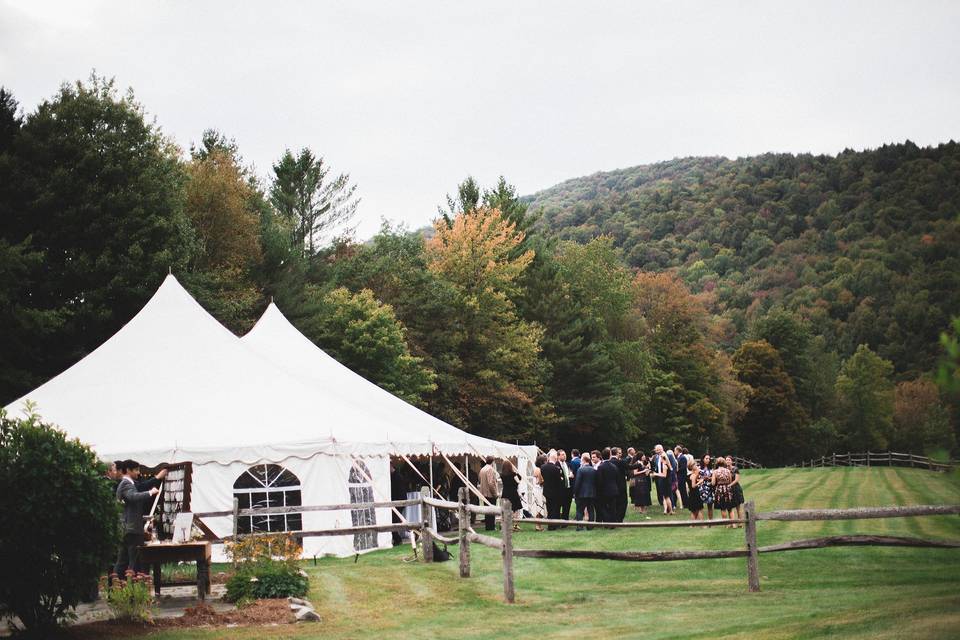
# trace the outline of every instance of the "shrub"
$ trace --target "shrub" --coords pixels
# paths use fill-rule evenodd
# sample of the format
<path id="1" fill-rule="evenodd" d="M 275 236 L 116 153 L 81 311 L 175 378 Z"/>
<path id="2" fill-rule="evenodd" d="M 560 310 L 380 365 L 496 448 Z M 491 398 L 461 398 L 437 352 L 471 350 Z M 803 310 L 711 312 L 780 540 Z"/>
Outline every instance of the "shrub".
<path id="1" fill-rule="evenodd" d="M 76 440 L 69 440 L 62 431 L 44 423 L 33 413 L 24 419 L 10 419 L 0 408 L 0 615 L 17 615 L 28 631 L 42 637 L 50 635 L 51 629 L 73 615 L 72 608 L 95 587 L 98 577 L 114 556 L 120 536 L 118 507 L 112 483 L 105 478 L 105 469 L 90 448 Z"/>
<path id="2" fill-rule="evenodd" d="M 234 543 L 228 543 L 227 552 L 231 557 L 236 567 L 236 573 L 228 580 L 226 599 L 235 602 L 244 602 L 256 599 L 286 597 L 291 596 L 300 597 L 305 595 L 309 586 L 308 578 L 299 568 L 300 548 L 295 538 L 288 533 L 247 536 Z"/>
<path id="3" fill-rule="evenodd" d="M 292 569 L 278 562 L 240 568 L 228 581 L 226 587 L 226 599 L 233 602 L 243 602 L 256 599 L 271 598 L 279 598 L 291 596 L 301 597 L 307 594 L 309 583 L 307 576 L 298 569 Z"/>
<path id="4" fill-rule="evenodd" d="M 141 621 L 151 621 L 151 611 L 153 583 L 151 577 L 147 574 L 134 574 L 133 570 L 128 570 L 124 580 L 114 575 L 111 585 L 107 586 L 105 577 L 101 581 L 101 588 L 113 617 L 120 620 Z"/>

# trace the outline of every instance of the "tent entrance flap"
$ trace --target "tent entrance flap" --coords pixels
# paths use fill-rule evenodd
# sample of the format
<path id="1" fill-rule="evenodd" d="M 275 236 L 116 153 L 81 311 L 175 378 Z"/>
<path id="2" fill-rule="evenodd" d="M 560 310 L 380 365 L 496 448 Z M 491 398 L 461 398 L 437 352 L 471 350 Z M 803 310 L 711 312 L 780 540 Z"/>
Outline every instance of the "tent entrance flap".
<path id="1" fill-rule="evenodd" d="M 452 463 L 450 459 L 443 452 L 439 452 L 454 473 L 458 476 L 460 480 L 464 482 L 465 486 L 481 500 L 481 502 L 489 506 L 495 506 L 485 497 L 479 491 L 469 480 L 466 476 L 457 469 L 456 465 Z"/>

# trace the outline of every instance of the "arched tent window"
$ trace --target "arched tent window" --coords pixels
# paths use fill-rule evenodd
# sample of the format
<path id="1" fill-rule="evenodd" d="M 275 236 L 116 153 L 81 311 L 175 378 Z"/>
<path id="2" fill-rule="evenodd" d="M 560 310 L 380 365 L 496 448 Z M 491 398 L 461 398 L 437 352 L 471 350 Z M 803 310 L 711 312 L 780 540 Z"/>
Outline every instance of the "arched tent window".
<path id="1" fill-rule="evenodd" d="M 272 464 L 257 464 L 244 471 L 234 483 L 233 495 L 239 502 L 239 509 L 263 509 L 275 507 L 296 507 L 302 505 L 300 480 L 291 472 L 280 465 Z M 302 513 L 288 513 L 284 514 L 241 516 L 238 520 L 238 533 L 298 531 L 302 529 Z"/>
<path id="2" fill-rule="evenodd" d="M 350 470 L 348 480 L 348 486 L 351 504 L 375 502 L 373 491 L 369 478 L 372 478 L 366 465 L 361 460 L 355 460 Z M 376 525 L 376 516 L 375 509 L 369 508 L 355 509 L 351 510 L 352 526 Z M 377 547 L 377 532 L 372 532 L 354 533 L 354 547 L 357 552 Z"/>

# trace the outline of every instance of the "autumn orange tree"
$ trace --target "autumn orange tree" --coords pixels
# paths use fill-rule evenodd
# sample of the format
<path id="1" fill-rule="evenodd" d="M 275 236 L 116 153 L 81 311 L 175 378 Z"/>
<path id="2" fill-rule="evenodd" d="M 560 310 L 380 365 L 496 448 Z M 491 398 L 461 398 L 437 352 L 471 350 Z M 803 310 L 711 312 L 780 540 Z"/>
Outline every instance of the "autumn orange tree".
<path id="1" fill-rule="evenodd" d="M 898 383 L 894 390 L 893 421 L 893 433 L 889 447 L 901 452 L 931 453 L 938 451 L 953 451 L 956 447 L 955 435 L 951 426 L 949 412 L 941 397 L 941 391 L 932 379 L 927 377 Z"/>
<path id="2" fill-rule="evenodd" d="M 542 397 L 544 368 L 539 352 L 544 329 L 519 317 L 514 300 L 519 293 L 518 279 L 534 258 L 533 249 L 513 254 L 525 237 L 498 209 L 481 206 L 459 214 L 448 223 L 441 219 L 435 225 L 435 235 L 425 245 L 428 269 L 454 287 L 457 309 L 450 309 L 449 330 L 459 335 L 453 367 L 458 399 L 458 423 L 474 432 L 506 438 L 529 436 L 551 419 L 550 408 Z"/>
<path id="3" fill-rule="evenodd" d="M 238 331 L 247 329 L 252 322 L 254 308 L 261 296 L 252 274 L 262 260 L 260 240 L 260 219 L 256 207 L 257 191 L 249 184 L 237 159 L 228 149 L 214 146 L 203 153 L 196 153 L 188 165 L 184 207 L 194 227 L 198 243 L 191 274 L 186 277 L 188 285 L 202 303 L 229 327 Z"/>
<path id="4" fill-rule="evenodd" d="M 728 427 L 728 419 L 738 406 L 740 385 L 732 377 L 729 365 L 711 340 L 710 314 L 703 301 L 692 294 L 676 275 L 668 272 L 657 273 L 639 272 L 634 280 L 634 310 L 641 320 L 642 332 L 654 356 L 655 363 L 646 386 L 647 400 L 643 406 L 640 419 L 646 431 L 665 439 L 703 446 L 721 447 L 732 445 L 732 434 Z"/>

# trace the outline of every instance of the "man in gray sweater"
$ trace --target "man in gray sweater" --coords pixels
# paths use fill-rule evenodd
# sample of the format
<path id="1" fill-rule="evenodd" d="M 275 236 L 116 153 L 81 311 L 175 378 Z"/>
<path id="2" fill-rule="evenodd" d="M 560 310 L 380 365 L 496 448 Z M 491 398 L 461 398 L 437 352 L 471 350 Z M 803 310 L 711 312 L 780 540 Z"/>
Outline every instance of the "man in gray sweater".
<path id="1" fill-rule="evenodd" d="M 118 485 L 116 494 L 118 499 L 123 505 L 123 515 L 122 519 L 123 539 L 114 572 L 118 576 L 123 578 L 128 568 L 134 571 L 140 572 L 138 548 L 144 543 L 144 518 L 145 506 L 160 490 L 155 486 L 146 491 L 137 491 L 136 482 L 140 472 L 140 466 L 138 462 L 128 460 L 123 463 L 123 469 L 119 469 L 123 475 Z"/>

